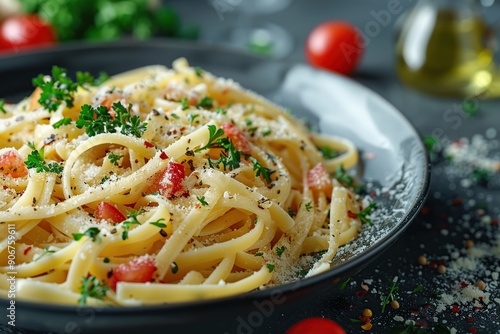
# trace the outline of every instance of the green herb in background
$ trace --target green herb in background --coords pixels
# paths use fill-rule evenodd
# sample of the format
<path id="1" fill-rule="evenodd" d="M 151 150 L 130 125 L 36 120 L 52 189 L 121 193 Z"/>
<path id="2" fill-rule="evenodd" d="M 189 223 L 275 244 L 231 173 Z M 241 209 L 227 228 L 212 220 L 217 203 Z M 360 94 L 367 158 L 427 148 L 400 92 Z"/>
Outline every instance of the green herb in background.
<path id="1" fill-rule="evenodd" d="M 177 12 L 168 5 L 159 5 L 154 1 L 148 0 L 19 0 L 25 12 L 37 14 L 54 26 L 60 41 L 68 41 L 85 39 L 90 40 L 110 40 L 117 39 L 123 36 L 132 36 L 139 39 L 145 39 L 156 36 L 172 37 L 186 39 L 197 39 L 199 34 L 199 27 L 195 25 L 182 23 Z"/>

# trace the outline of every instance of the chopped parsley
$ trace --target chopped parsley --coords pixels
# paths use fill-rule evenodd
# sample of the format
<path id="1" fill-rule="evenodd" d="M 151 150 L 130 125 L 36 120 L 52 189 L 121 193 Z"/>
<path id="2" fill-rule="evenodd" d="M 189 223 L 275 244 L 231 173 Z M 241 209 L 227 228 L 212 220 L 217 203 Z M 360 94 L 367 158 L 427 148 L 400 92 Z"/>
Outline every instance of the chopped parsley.
<path id="1" fill-rule="evenodd" d="M 199 77 L 202 78 L 203 76 L 204 71 L 203 70 L 201 67 L 194 67 L 195 74 Z"/>
<path id="2" fill-rule="evenodd" d="M 86 133 L 90 137 L 103 133 L 116 133 L 118 128 L 120 129 L 120 133 L 126 135 L 132 134 L 137 137 L 141 137 L 142 133 L 147 129 L 147 122 L 141 122 L 139 116 L 135 115 L 132 116 L 130 112 L 131 108 L 130 104 L 127 110 L 121 103 L 116 102 L 111 106 L 116 116 L 112 118 L 108 110 L 105 106 L 99 106 L 95 108 L 86 104 L 82 106 L 80 114 L 76 124 L 77 128 L 85 128 Z"/>
<path id="3" fill-rule="evenodd" d="M 273 264 L 266 264 L 266 266 L 268 269 L 271 274 L 274 270 L 275 268 L 275 265 Z"/>
<path id="4" fill-rule="evenodd" d="M 72 119 L 70 118 L 62 118 L 62 119 L 56 122 L 52 125 L 54 129 L 57 129 L 61 127 L 62 126 L 69 125 L 71 123 Z"/>
<path id="5" fill-rule="evenodd" d="M 215 112 L 220 114 L 225 115 L 227 114 L 227 110 L 221 107 L 217 107 L 215 110 Z"/>
<path id="6" fill-rule="evenodd" d="M 113 165 L 117 166 L 119 165 L 118 162 L 120 160 L 125 156 L 122 155 L 117 155 L 112 152 L 108 154 L 108 158 Z"/>
<path id="7" fill-rule="evenodd" d="M 72 233 L 73 238 L 75 241 L 79 241 L 82 237 L 86 236 L 92 239 L 93 242 L 96 242 L 97 240 L 98 244 L 101 240 L 99 236 L 100 230 L 96 227 L 90 227 L 83 233 Z"/>
<path id="8" fill-rule="evenodd" d="M 221 163 L 223 166 L 223 170 L 230 169 L 228 170 L 233 170 L 240 167 L 241 157 L 242 152 L 237 150 L 231 142 L 227 138 L 222 138 L 216 142 L 227 151 L 225 152 L 221 152 L 219 159 L 215 160 L 210 159 L 208 160 L 210 167 L 219 166 Z"/>
<path id="9" fill-rule="evenodd" d="M 324 146 L 320 148 L 320 151 L 322 155 L 325 159 L 332 159 L 338 156 L 340 154 L 337 151 L 327 146 Z"/>
<path id="10" fill-rule="evenodd" d="M 290 206 L 287 211 L 289 216 L 292 218 L 294 218 L 297 214 L 298 213 L 291 208 Z"/>
<path id="11" fill-rule="evenodd" d="M 272 182 L 271 177 L 271 175 L 276 172 L 275 171 L 263 166 L 262 165 L 257 159 L 253 158 L 251 158 L 253 165 L 253 171 L 256 171 L 255 175 L 258 177 L 262 175 L 262 176 L 268 185 Z"/>
<path id="12" fill-rule="evenodd" d="M 387 295 L 383 300 L 382 303 L 382 307 L 381 312 L 384 313 L 385 311 L 386 306 L 392 301 L 396 299 L 396 293 L 398 289 L 399 291 L 399 286 L 398 286 L 396 281 L 391 279 L 388 279 L 388 281 L 391 285 L 390 289 Z"/>
<path id="13" fill-rule="evenodd" d="M 204 96 L 196 105 L 197 108 L 206 108 L 204 109 L 212 108 L 213 106 L 213 98 L 208 97 Z"/>
<path id="14" fill-rule="evenodd" d="M 286 249 L 286 247 L 284 246 L 280 246 L 282 247 L 276 247 L 276 253 L 280 258 L 281 256 L 284 252 Z"/>
<path id="15" fill-rule="evenodd" d="M 180 100 L 181 108 L 183 110 L 185 110 L 189 108 L 188 101 L 189 100 L 185 97 Z"/>
<path id="16" fill-rule="evenodd" d="M 202 206 L 206 206 L 210 204 L 207 201 L 206 203 L 205 196 L 203 196 L 197 197 L 199 196 L 196 197 L 199 202 L 200 202 Z"/>
<path id="17" fill-rule="evenodd" d="M 347 187 L 352 187 L 354 184 L 354 180 L 352 176 L 347 173 L 342 165 L 338 165 L 335 171 L 335 178 L 343 185 Z"/>
<path id="18" fill-rule="evenodd" d="M 38 261 L 41 258 L 47 254 L 51 254 L 57 252 L 54 250 L 50 250 L 50 246 L 48 247 L 46 247 L 41 254 L 36 257 L 36 259 L 34 259 L 34 262 Z"/>
<path id="19" fill-rule="evenodd" d="M 310 212 L 311 208 L 312 210 L 312 206 L 311 202 L 309 202 L 305 204 L 305 207 L 306 211 Z"/>
<path id="20" fill-rule="evenodd" d="M 257 252 L 257 254 L 256 252 L 254 256 L 258 256 L 262 257 L 264 255 L 263 252 Z"/>
<path id="21" fill-rule="evenodd" d="M 109 263 L 110 261 L 111 260 L 107 257 L 106 256 L 103 260 L 103 263 Z"/>
<path id="22" fill-rule="evenodd" d="M 187 116 L 187 117 L 189 121 L 190 125 L 193 125 L 194 120 L 201 115 L 197 114 L 190 114 L 188 115 Z"/>
<path id="23" fill-rule="evenodd" d="M 372 225 L 373 225 L 373 223 L 369 217 L 371 215 L 372 211 L 376 206 L 376 203 L 371 203 L 365 208 L 363 210 L 356 214 L 360 221 L 365 224 Z"/>
<path id="24" fill-rule="evenodd" d="M 341 291 L 345 289 L 348 283 L 350 282 L 351 278 L 350 276 L 349 278 L 348 278 L 344 281 L 339 284 L 339 286 L 338 286 Z"/>
<path id="25" fill-rule="evenodd" d="M 262 132 L 262 136 L 268 136 L 273 132 L 269 129 L 267 129 Z"/>
<path id="26" fill-rule="evenodd" d="M 223 129 L 219 128 L 218 130 L 215 125 L 211 124 L 207 125 L 209 132 L 209 139 L 207 144 L 195 150 L 195 152 L 197 152 L 214 147 L 217 145 L 215 142 L 218 138 L 225 134 L 224 133 Z"/>
<path id="27" fill-rule="evenodd" d="M 63 166 L 59 165 L 56 161 L 48 164 L 44 159 L 44 149 L 43 147 L 38 150 L 34 149 L 27 157 L 27 159 L 25 162 L 27 168 L 36 168 L 36 173 L 47 172 L 59 174 L 63 171 Z M 33 143 L 27 143 L 28 146 L 33 149 L 34 147 Z"/>
<path id="28" fill-rule="evenodd" d="M 411 293 L 417 293 L 423 291 L 424 287 L 422 285 L 418 285 L 416 288 L 411 291 Z"/>
<path id="29" fill-rule="evenodd" d="M 160 218 L 159 220 L 152 222 L 150 222 L 150 224 L 160 228 L 165 228 L 168 226 L 164 223 L 161 222 L 166 220 L 164 218 Z"/>
<path id="30" fill-rule="evenodd" d="M 100 282 L 92 275 L 88 277 L 83 276 L 81 281 L 80 292 L 81 296 L 78 301 L 80 305 L 85 305 L 89 297 L 98 299 L 102 300 L 106 295 L 109 288 L 104 282 Z"/>
<path id="31" fill-rule="evenodd" d="M 89 72 L 76 72 L 76 82 L 71 79 L 67 74 L 67 70 L 57 66 L 53 66 L 50 77 L 47 79 L 42 73 L 33 79 L 33 85 L 41 89 L 40 97 L 38 103 L 50 112 L 55 112 L 63 102 L 70 108 L 74 106 L 74 94 L 77 90 L 79 86 L 84 87 L 87 85 L 97 85 L 102 83 L 107 77 L 106 75 L 102 74 L 99 78 L 95 79 Z"/>
<path id="32" fill-rule="evenodd" d="M 127 215 L 128 218 L 124 221 L 122 223 L 122 230 L 123 228 L 122 235 L 122 240 L 124 240 L 128 239 L 128 234 L 132 225 L 140 225 L 140 223 L 138 219 L 137 218 L 138 215 L 142 213 L 142 209 L 137 211 L 129 212 Z"/>

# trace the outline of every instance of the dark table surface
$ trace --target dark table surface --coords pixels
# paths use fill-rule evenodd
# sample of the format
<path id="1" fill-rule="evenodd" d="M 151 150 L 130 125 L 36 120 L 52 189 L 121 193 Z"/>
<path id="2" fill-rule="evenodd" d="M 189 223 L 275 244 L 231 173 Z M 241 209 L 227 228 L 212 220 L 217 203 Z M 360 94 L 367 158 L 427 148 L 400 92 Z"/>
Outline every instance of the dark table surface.
<path id="1" fill-rule="evenodd" d="M 346 282 L 345 287 L 334 287 L 316 300 L 306 303 L 299 309 L 286 311 L 272 317 L 272 321 L 280 323 L 284 333 L 291 325 L 304 318 L 316 316 L 335 320 L 345 328 L 348 333 L 364 333 L 359 318 L 367 307 L 373 312 L 371 333 L 448 333 L 500 333 L 500 231 L 498 224 L 500 213 L 500 184 L 498 174 L 488 182 L 471 181 L 471 171 L 454 161 L 450 162 L 437 154 L 433 160 L 431 187 L 426 205 L 409 229 L 376 261 Z M 305 1 L 294 0 L 284 11 L 257 17 L 256 22 L 273 22 L 285 28 L 293 36 L 294 48 L 285 61 L 305 62 L 303 51 L 305 39 L 313 27 L 326 20 L 348 20 L 362 30 L 375 19 L 374 14 L 388 8 L 390 3 L 400 6 L 401 14 L 393 15 L 367 43 L 365 54 L 358 69 L 352 78 L 376 91 L 397 107 L 413 124 L 422 135 L 439 134 L 440 141 L 444 146 L 461 138 L 483 138 L 479 147 L 489 147 L 491 157 L 498 159 L 500 120 L 500 100 L 476 100 L 479 107 L 477 115 L 470 117 L 457 111 L 464 101 L 460 99 L 448 99 L 429 96 L 408 89 L 398 81 L 394 67 L 394 26 L 403 13 L 416 3 L 410 0 L 332 1 L 323 0 Z M 237 1 L 221 0 L 202 0 L 198 1 L 168 1 L 180 14 L 184 21 L 197 23 L 201 28 L 201 38 L 216 43 L 221 32 L 238 23 Z M 392 286 L 389 280 L 396 281 L 397 290 L 394 294 L 400 307 L 396 310 L 389 305 L 382 312 L 382 305 Z M 478 280 L 485 282 L 484 296 L 474 301 L 467 293 Z M 487 19 L 493 23 L 500 15 L 500 6 L 495 4 L 485 11 Z M 245 329 L 249 333 L 269 333 L 268 322 Z M 236 319 L 227 319 L 234 322 L 234 333 L 243 333 Z M 447 270 L 444 274 L 438 273 L 436 266 L 443 263 Z M 418 258 L 422 255 L 427 258 L 427 265 L 418 264 Z M 475 246 L 467 250 L 468 241 L 473 241 Z M 225 4 L 225 10 L 221 12 L 220 4 Z"/>

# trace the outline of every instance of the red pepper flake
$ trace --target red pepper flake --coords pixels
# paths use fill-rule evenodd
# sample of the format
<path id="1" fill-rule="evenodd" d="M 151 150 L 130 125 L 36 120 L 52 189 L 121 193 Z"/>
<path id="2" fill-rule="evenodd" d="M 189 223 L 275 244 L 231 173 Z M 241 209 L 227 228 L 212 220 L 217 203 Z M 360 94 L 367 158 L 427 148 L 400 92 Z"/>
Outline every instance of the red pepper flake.
<path id="1" fill-rule="evenodd" d="M 474 309 L 474 311 L 478 311 L 483 309 L 483 307 L 481 306 L 475 306 Z"/>
<path id="2" fill-rule="evenodd" d="M 422 327 L 426 327 L 429 326 L 425 323 L 421 323 L 423 322 L 416 321 L 415 324 L 417 326 Z"/>
<path id="3" fill-rule="evenodd" d="M 477 333 L 477 329 L 474 327 L 470 327 L 469 330 L 469 332 L 474 334 Z"/>
<path id="4" fill-rule="evenodd" d="M 154 145 L 148 141 L 145 141 L 144 143 L 145 147 L 150 148 L 154 147 Z"/>
<path id="5" fill-rule="evenodd" d="M 356 292 L 355 295 L 359 298 L 360 298 L 364 297 L 367 293 L 369 291 L 365 290 L 360 290 Z"/>
<path id="6" fill-rule="evenodd" d="M 474 322 L 474 321 L 473 317 L 469 316 L 468 315 L 467 321 L 470 323 Z"/>
<path id="7" fill-rule="evenodd" d="M 469 286 L 469 284 L 463 281 L 460 282 L 460 287 L 463 288 L 467 288 L 465 287 Z"/>
<path id="8" fill-rule="evenodd" d="M 423 215 L 428 215 L 430 212 L 430 208 L 428 206 L 424 206 L 423 208 L 422 206 L 421 213 Z"/>
<path id="9" fill-rule="evenodd" d="M 168 159 L 168 155 L 164 152 L 163 151 L 160 155 L 160 157 L 163 161 L 164 160 Z"/>
<path id="10" fill-rule="evenodd" d="M 463 204 L 463 200 L 460 198 L 454 198 L 452 201 L 452 205 L 455 206 L 461 206 Z"/>
<path id="11" fill-rule="evenodd" d="M 442 213 L 441 212 L 438 216 L 439 219 L 443 220 L 447 220 L 448 216 L 446 214 Z"/>
<path id="12" fill-rule="evenodd" d="M 429 263 L 429 267 L 432 269 L 433 269 L 439 266 L 440 265 L 442 265 L 446 267 L 446 263 L 444 261 L 440 260 L 436 261 L 433 261 Z"/>
<path id="13" fill-rule="evenodd" d="M 359 320 L 362 322 L 366 323 L 370 323 L 371 321 L 370 317 L 361 315 L 360 317 L 359 315 Z"/>
<path id="14" fill-rule="evenodd" d="M 458 305 L 454 304 L 452 307 L 452 312 L 455 313 L 459 313 L 460 311 L 460 307 L 459 309 Z"/>
<path id="15" fill-rule="evenodd" d="M 430 307 L 432 305 L 430 303 L 426 303 L 422 305 L 423 309 L 424 307 L 425 309 Z"/>
<path id="16" fill-rule="evenodd" d="M 358 215 L 349 210 L 348 210 L 347 214 L 349 218 L 356 219 L 358 218 Z"/>
<path id="17" fill-rule="evenodd" d="M 491 221 L 491 225 L 498 226 L 499 224 L 499 220 L 497 218 L 493 218 Z"/>
<path id="18" fill-rule="evenodd" d="M 5 185 L 3 185 L 3 189 L 6 190 L 8 187 Z"/>
<path id="19" fill-rule="evenodd" d="M 29 254 L 27 253 L 33 248 L 30 246 L 26 248 L 23 253 L 25 255 Z"/>
<path id="20" fill-rule="evenodd" d="M 414 309 L 413 309 L 409 311 L 411 312 L 409 313 L 415 314 L 413 315 L 418 315 L 419 313 L 419 311 Z"/>

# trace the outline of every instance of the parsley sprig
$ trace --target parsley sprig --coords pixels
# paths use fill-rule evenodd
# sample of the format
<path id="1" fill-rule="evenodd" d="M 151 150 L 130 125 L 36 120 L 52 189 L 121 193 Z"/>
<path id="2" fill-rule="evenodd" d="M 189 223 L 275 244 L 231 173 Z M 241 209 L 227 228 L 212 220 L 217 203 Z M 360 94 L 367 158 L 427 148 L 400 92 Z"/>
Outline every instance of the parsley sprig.
<path id="1" fill-rule="evenodd" d="M 109 288 L 104 282 L 97 281 L 96 277 L 92 276 L 86 277 L 83 276 L 81 281 L 80 292 L 81 296 L 77 302 L 81 305 L 85 305 L 89 297 L 98 299 L 102 300 L 106 295 Z"/>
<path id="2" fill-rule="evenodd" d="M 253 158 L 251 158 L 251 160 L 253 164 L 253 169 L 256 173 L 255 174 L 257 177 L 262 175 L 262 176 L 268 185 L 272 182 L 271 177 L 271 175 L 276 172 L 275 171 L 263 166 L 262 165 L 257 159 Z"/>
<path id="3" fill-rule="evenodd" d="M 49 247 L 44 248 L 43 252 L 38 255 L 34 260 L 34 262 L 38 261 L 39 259 L 48 254 L 51 254 L 56 252 L 55 250 L 51 250 L 49 245 Z"/>
<path id="4" fill-rule="evenodd" d="M 122 223 L 122 230 L 123 228 L 122 235 L 122 240 L 124 240 L 128 239 L 128 234 L 132 225 L 140 225 L 140 223 L 137 217 L 139 215 L 142 213 L 142 209 L 137 211 L 129 212 L 127 215 L 128 218 L 124 221 Z"/>
<path id="5" fill-rule="evenodd" d="M 50 112 L 55 112 L 63 102 L 69 107 L 74 107 L 74 94 L 77 90 L 79 86 L 84 87 L 87 85 L 98 85 L 107 79 L 107 74 L 102 74 L 97 79 L 87 72 L 77 72 L 76 77 L 76 82 L 71 79 L 67 74 L 67 70 L 57 66 L 53 66 L 50 77 L 47 79 L 45 75 L 41 74 L 37 77 L 33 79 L 33 85 L 41 89 L 40 97 L 38 103 Z"/>
<path id="6" fill-rule="evenodd" d="M 43 147 L 38 150 L 34 149 L 27 157 L 27 159 L 25 162 L 27 168 L 36 168 L 36 173 L 47 172 L 59 174 L 63 171 L 63 167 L 56 162 L 52 162 L 48 164 L 44 159 L 44 149 Z"/>
<path id="7" fill-rule="evenodd" d="M 115 102 L 112 106 L 115 115 L 114 119 L 110 114 L 108 109 L 104 106 L 99 106 L 95 108 L 89 105 L 83 105 L 78 119 L 76 122 L 76 126 L 80 129 L 84 127 L 87 135 L 91 137 L 103 133 L 116 133 L 119 128 L 121 133 L 127 135 L 131 134 L 137 137 L 141 137 L 142 133 L 147 129 L 147 123 L 140 120 L 139 116 L 135 115 L 132 116 L 130 112 L 131 106 L 125 108 L 121 103 Z"/>
<path id="8" fill-rule="evenodd" d="M 392 301 L 396 299 L 396 293 L 399 289 L 399 286 L 397 285 L 397 281 L 392 279 L 388 279 L 388 281 L 391 285 L 390 289 L 387 295 L 382 302 L 382 307 L 381 312 L 384 313 L 385 311 L 386 306 Z"/>
<path id="9" fill-rule="evenodd" d="M 203 150 L 209 149 L 214 147 L 217 145 L 216 140 L 223 135 L 224 135 L 224 130 L 220 128 L 217 128 L 215 125 L 211 124 L 210 125 L 206 125 L 209 131 L 209 139 L 206 145 L 202 146 L 195 150 L 195 152 L 199 152 Z"/>

